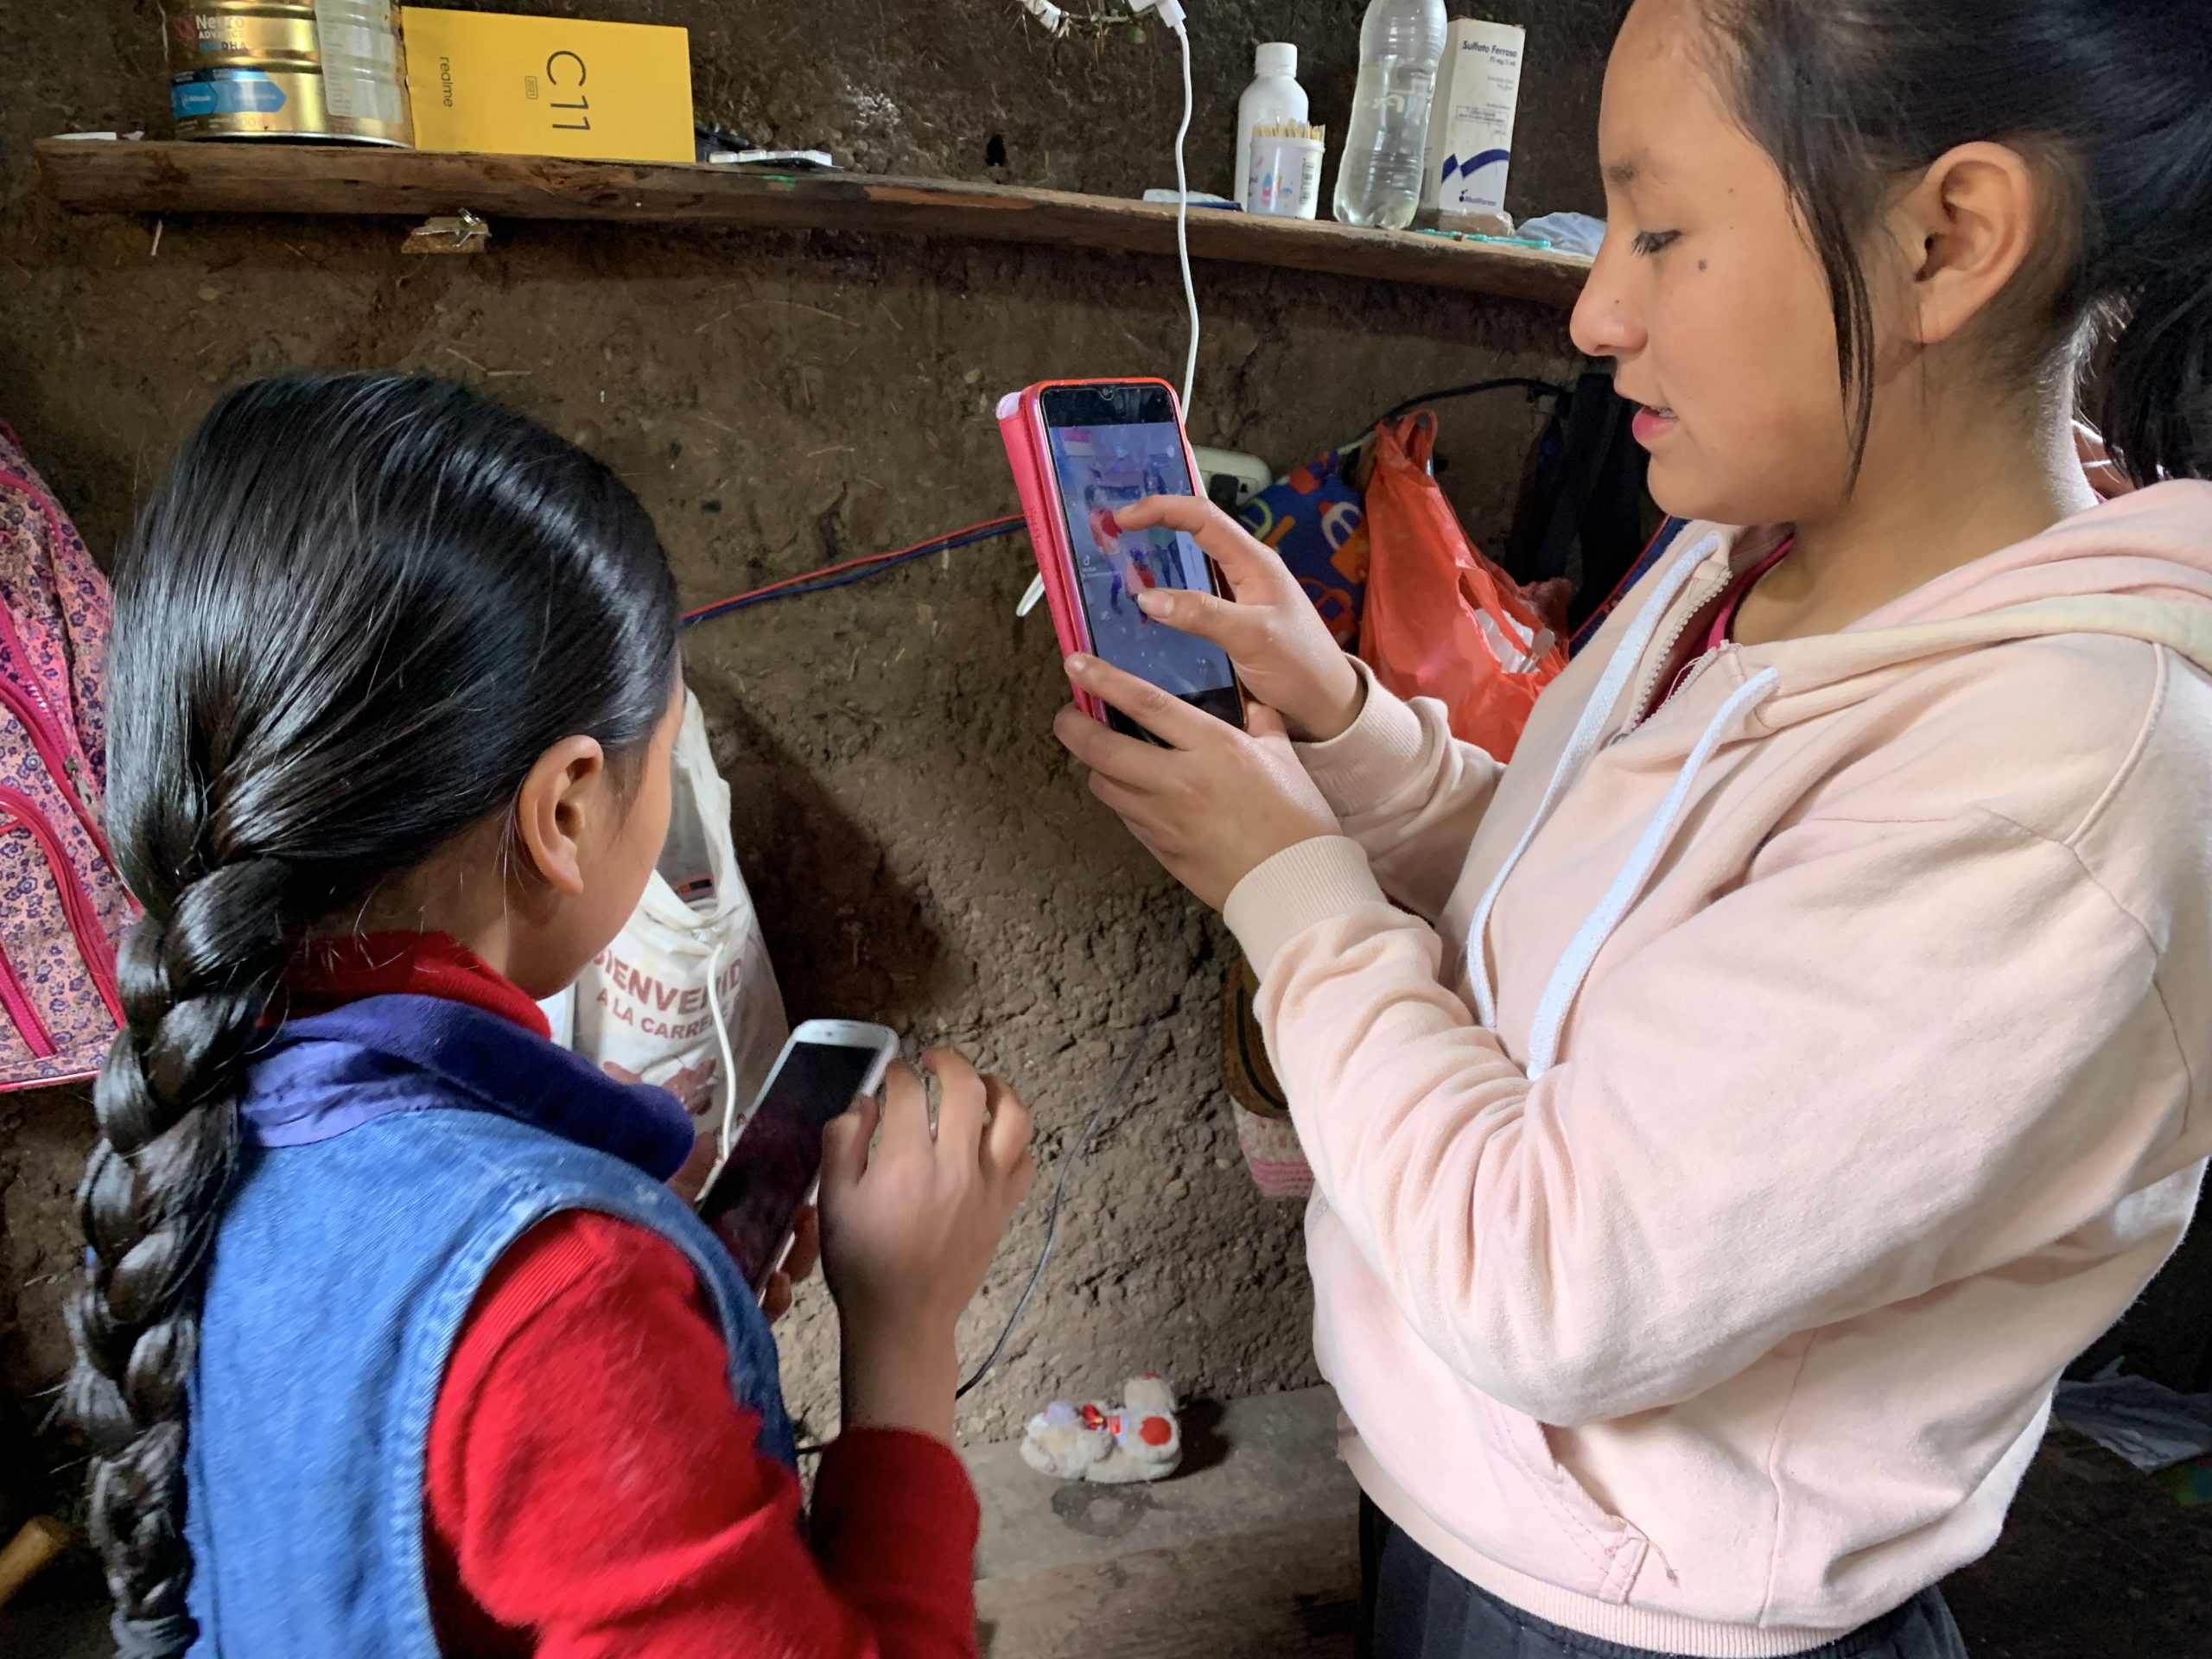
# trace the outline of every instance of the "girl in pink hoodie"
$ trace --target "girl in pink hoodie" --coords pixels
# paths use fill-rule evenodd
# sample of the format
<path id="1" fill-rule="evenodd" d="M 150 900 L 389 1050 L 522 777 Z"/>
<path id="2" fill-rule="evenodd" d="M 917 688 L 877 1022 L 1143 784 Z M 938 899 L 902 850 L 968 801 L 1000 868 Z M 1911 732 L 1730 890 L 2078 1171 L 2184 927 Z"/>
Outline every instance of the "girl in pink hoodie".
<path id="1" fill-rule="evenodd" d="M 1397 701 L 1339 653 L 1276 559 L 1202 503 L 1154 499 L 1119 517 L 1192 532 L 1230 574 L 1235 602 L 1158 591 L 1147 611 L 1228 649 L 1259 706 L 1241 733 L 1087 658 L 1071 676 L 1166 740 L 1154 748 L 1067 711 L 1058 728 L 1108 806 L 1233 928 L 1263 982 L 1259 1013 L 1318 1186 L 1308 1224 L 1319 1356 L 1347 1415 L 1344 1450 L 1367 1496 L 1365 1649 L 1377 1656 L 1955 1656 L 1964 1649 L 1933 1586 L 1994 1542 L 2066 1364 L 2123 1313 L 2183 1235 L 2212 1145 L 2212 53 L 2196 0 L 1637 0 L 1611 59 L 1600 127 L 1610 229 L 1573 324 L 1583 349 L 1614 358 L 1662 506 L 1694 523 L 1538 704 L 1510 767 L 1450 737 L 1440 708 Z M 2073 448 L 2074 389 L 2106 324 L 2100 423 L 2137 492 L 2100 505 Z"/>

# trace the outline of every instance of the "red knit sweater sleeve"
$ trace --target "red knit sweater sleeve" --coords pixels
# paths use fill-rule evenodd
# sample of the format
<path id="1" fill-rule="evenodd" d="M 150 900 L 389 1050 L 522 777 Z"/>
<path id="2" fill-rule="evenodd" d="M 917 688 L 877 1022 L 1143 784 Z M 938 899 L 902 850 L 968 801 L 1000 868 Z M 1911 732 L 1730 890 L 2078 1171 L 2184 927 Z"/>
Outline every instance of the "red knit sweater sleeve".
<path id="1" fill-rule="evenodd" d="M 537 1655 L 542 1659 L 973 1659 L 978 1651 L 971 1578 L 980 1511 L 963 1468 L 950 1446 L 899 1433 L 849 1433 L 824 1456 L 810 1547 L 802 1535 L 797 1478 L 756 1447 L 759 1419 L 731 1399 L 721 1334 L 689 1263 L 673 1246 L 642 1228 L 600 1215 L 569 1211 L 540 1224 L 508 1252 L 488 1279 L 462 1332 L 432 1416 L 428 1474 L 430 1582 L 442 1647 L 453 1653 Z"/>

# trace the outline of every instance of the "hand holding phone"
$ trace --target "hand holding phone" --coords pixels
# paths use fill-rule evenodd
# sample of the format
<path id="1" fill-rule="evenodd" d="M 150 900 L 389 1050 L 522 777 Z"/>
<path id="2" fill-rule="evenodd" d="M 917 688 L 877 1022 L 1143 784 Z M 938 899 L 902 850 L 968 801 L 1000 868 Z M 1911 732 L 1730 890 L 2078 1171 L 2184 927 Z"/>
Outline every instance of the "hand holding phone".
<path id="1" fill-rule="evenodd" d="M 696 1205 L 699 1215 L 725 1243 L 749 1286 L 762 1297 L 791 1249 L 798 1212 L 815 1195 L 822 1166 L 825 1128 L 861 1099 L 877 1092 L 898 1050 L 898 1036 L 885 1027 L 853 1021 L 812 1020 L 793 1031 L 724 1162 L 709 1176 Z"/>
<path id="2" fill-rule="evenodd" d="M 1153 736 L 1148 745 L 1106 729 L 1071 705 L 1054 720 L 1055 735 L 1090 772 L 1090 788 L 1166 870 L 1210 907 L 1221 910 L 1243 879 L 1272 858 L 1300 844 L 1342 834 L 1340 823 L 1294 748 L 1281 715 L 1262 704 L 1253 706 L 1247 730 L 1229 726 L 1091 657 L 1082 655 L 1067 664 L 1071 683 L 1127 715 Z"/>
<path id="3" fill-rule="evenodd" d="M 1147 499 L 1119 512 L 1119 522 L 1140 528 L 1165 527 L 1189 534 L 1225 578 L 1234 599 L 1160 589 L 1140 601 L 1149 615 L 1181 632 L 1210 641 L 1225 651 L 1249 700 L 1280 713 L 1292 738 L 1301 742 L 1329 741 L 1348 730 L 1363 707 L 1366 685 L 1300 584 L 1274 550 L 1253 537 L 1243 524 L 1209 501 L 1169 496 Z"/>
<path id="4" fill-rule="evenodd" d="M 821 1193 L 823 1272 L 839 1308 L 843 1334 L 844 1421 L 850 1426 L 906 1428 L 950 1440 L 958 1362 L 954 1339 L 958 1319 L 979 1287 L 1010 1217 L 1033 1183 L 1030 1111 L 1003 1080 L 983 1077 L 958 1053 L 938 1050 L 922 1061 L 941 1085 L 934 1132 L 922 1078 L 903 1064 L 892 1068 L 880 1109 L 870 1103 L 829 1126 Z"/>
<path id="5" fill-rule="evenodd" d="M 1123 521 L 1123 511 L 1153 496 L 1194 497 L 1196 472 L 1173 390 L 1162 380 L 1046 382 L 1002 400 L 999 416 L 1063 655 L 1087 652 L 1224 721 L 1242 725 L 1243 701 L 1230 659 L 1217 645 L 1166 627 L 1145 609 L 1145 595 L 1176 590 L 1217 594 L 1214 569 L 1196 540 L 1179 528 Z M 1078 700 L 1085 713 L 1132 736 L 1146 735 L 1121 715 L 1087 696 Z"/>

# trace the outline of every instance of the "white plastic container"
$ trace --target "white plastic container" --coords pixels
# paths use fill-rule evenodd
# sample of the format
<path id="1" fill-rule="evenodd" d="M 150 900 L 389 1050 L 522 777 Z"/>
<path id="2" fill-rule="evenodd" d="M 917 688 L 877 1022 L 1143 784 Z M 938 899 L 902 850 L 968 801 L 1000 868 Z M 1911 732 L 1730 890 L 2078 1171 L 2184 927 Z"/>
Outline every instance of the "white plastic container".
<path id="1" fill-rule="evenodd" d="M 1346 224 L 1402 230 L 1412 223 L 1422 197 L 1431 111 L 1448 31 L 1444 0 L 1370 0 L 1361 30 L 1361 67 L 1334 196 L 1334 218 Z"/>
<path id="2" fill-rule="evenodd" d="M 1255 127 L 1288 122 L 1304 124 L 1309 114 L 1308 95 L 1296 79 L 1298 49 L 1294 43 L 1272 42 L 1258 45 L 1255 55 L 1255 77 L 1240 97 L 1234 194 L 1240 208 L 1252 209 L 1249 196 L 1251 164 L 1251 136 Z"/>
<path id="3" fill-rule="evenodd" d="M 1437 212 L 1441 226 L 1480 228 L 1500 221 L 1503 212 L 1525 44 L 1525 30 L 1516 26 L 1463 18 L 1452 20 L 1431 123 L 1422 207 Z"/>
<path id="4" fill-rule="evenodd" d="M 1252 131 L 1245 210 L 1254 215 L 1313 219 L 1317 217 L 1325 133 L 1322 128 L 1295 122 L 1262 124 Z"/>

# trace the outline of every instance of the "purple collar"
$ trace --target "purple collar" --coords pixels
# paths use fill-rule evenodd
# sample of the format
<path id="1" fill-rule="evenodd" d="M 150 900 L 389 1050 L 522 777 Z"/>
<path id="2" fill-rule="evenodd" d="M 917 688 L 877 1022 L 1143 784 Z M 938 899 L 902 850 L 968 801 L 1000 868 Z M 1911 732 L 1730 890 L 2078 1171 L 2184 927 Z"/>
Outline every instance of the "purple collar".
<path id="1" fill-rule="evenodd" d="M 241 1113 L 249 1138 L 264 1147 L 300 1147 L 334 1139 L 378 1118 L 432 1108 L 474 1109 L 528 1123 L 571 1141 L 621 1158 L 661 1181 L 674 1175 L 694 1149 L 696 1134 L 690 1115 L 672 1094 L 654 1085 L 618 1084 L 586 1060 L 500 1017 L 461 1003 L 410 994 L 372 997 L 277 1027 L 253 1063 Z"/>

